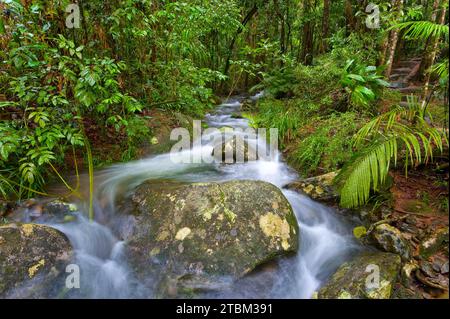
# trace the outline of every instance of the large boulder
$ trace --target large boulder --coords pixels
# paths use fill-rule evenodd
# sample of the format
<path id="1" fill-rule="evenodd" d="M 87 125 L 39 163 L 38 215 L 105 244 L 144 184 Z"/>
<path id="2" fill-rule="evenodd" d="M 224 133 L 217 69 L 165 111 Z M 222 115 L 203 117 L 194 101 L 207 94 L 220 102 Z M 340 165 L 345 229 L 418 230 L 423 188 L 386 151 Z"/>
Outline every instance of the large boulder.
<path id="1" fill-rule="evenodd" d="M 0 226 L 0 298 L 8 297 L 31 298 L 37 298 L 48 297 L 52 292 L 55 283 L 62 273 L 65 273 L 65 268 L 72 258 L 72 248 L 66 236 L 57 230 L 43 225 L 14 223 Z M 59 289 L 63 289 L 62 285 Z"/>
<path id="2" fill-rule="evenodd" d="M 277 187 L 265 182 L 255 181 L 233 181 L 222 183 L 201 183 L 187 184 L 169 181 L 157 182 L 152 181 L 139 186 L 134 193 L 122 206 L 123 211 L 133 215 L 135 224 L 122 235 L 127 242 L 129 259 L 138 274 L 148 277 L 149 273 L 158 277 L 156 281 L 162 288 L 163 294 L 176 295 L 174 286 L 187 281 L 191 290 L 220 286 L 229 281 L 223 277 L 238 278 L 250 272 L 257 266 L 277 257 L 298 251 L 298 224 L 289 203 Z"/>
<path id="3" fill-rule="evenodd" d="M 367 252 L 358 256 L 349 262 L 342 264 L 324 287 L 321 288 L 318 294 L 318 299 L 390 299 L 392 291 L 401 267 L 401 260 L 399 256 L 391 253 Z"/>

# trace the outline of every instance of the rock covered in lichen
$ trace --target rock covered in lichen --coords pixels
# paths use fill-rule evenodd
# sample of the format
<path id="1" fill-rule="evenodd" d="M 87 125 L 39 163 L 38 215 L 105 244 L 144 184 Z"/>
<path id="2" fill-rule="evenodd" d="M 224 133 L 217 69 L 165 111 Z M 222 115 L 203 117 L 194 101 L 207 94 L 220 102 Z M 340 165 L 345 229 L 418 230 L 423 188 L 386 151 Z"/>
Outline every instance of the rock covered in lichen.
<path id="1" fill-rule="evenodd" d="M 176 182 L 146 182 L 138 187 L 130 198 L 122 205 L 123 211 L 133 215 L 135 221 L 131 232 L 122 235 L 127 242 L 130 262 L 138 273 L 152 273 L 159 277 L 155 282 L 167 282 L 166 277 L 179 278 L 188 276 L 202 278 L 202 285 L 210 280 L 211 276 L 226 276 L 237 278 L 252 271 L 255 267 L 279 256 L 298 251 L 298 224 L 289 203 L 279 189 L 269 183 L 256 181 L 234 181 L 222 183 L 201 183 L 187 184 Z M 190 286 L 196 286 L 191 281 Z"/>
<path id="2" fill-rule="evenodd" d="M 410 248 L 408 243 L 405 239 L 400 231 L 396 228 L 387 224 L 381 224 L 376 227 L 371 234 L 372 239 L 373 239 L 378 247 L 384 251 L 394 253 L 400 255 L 405 262 L 411 258 L 411 253 Z"/>
<path id="3" fill-rule="evenodd" d="M 401 260 L 399 256 L 391 253 L 371 252 L 365 252 L 349 262 L 342 264 L 323 288 L 321 288 L 318 294 L 319 299 L 389 299 L 392 293 L 393 287 L 399 273 L 401 264 Z"/>
<path id="4" fill-rule="evenodd" d="M 72 248 L 66 236 L 57 230 L 46 226 L 34 224 L 28 224 L 15 223 L 0 226 L 0 297 L 40 298 L 48 296 L 54 288 L 54 284 L 60 275 L 65 272 L 65 268 L 72 258 Z M 61 291 L 65 286 L 61 285 Z"/>
<path id="5" fill-rule="evenodd" d="M 336 171 L 326 174 L 293 182 L 285 186 L 285 188 L 296 191 L 300 193 L 305 194 L 315 200 L 326 203 L 334 203 L 338 198 L 338 194 L 335 187 L 333 185 L 334 180 L 337 175 Z"/>
<path id="6" fill-rule="evenodd" d="M 440 250 L 444 244 L 449 242 L 449 227 L 443 227 L 434 232 L 426 237 L 420 244 L 419 251 L 422 256 L 426 258 Z"/>

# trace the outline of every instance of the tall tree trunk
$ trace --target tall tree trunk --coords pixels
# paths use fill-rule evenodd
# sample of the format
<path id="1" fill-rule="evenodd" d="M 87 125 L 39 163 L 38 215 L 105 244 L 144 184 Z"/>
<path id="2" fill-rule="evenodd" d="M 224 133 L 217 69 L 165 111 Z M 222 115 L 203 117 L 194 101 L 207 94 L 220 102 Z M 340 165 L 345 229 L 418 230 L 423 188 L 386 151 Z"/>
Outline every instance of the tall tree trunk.
<path id="1" fill-rule="evenodd" d="M 398 30 L 392 30 L 390 34 L 390 39 L 389 44 L 388 55 L 386 65 L 385 75 L 388 79 L 391 74 L 392 68 L 392 67 L 394 60 L 397 46 L 399 33 Z M 399 15 L 403 7 L 403 1 L 405 0 L 393 0 L 393 4 Z"/>
<path id="2" fill-rule="evenodd" d="M 300 62 L 306 65 L 311 65 L 313 61 L 313 44 L 314 46 L 313 39 L 313 24 L 311 20 L 310 13 L 311 13 L 312 5 L 311 0 L 304 0 L 303 5 L 303 14 L 307 16 L 307 20 L 304 22 L 302 36 L 302 49 L 300 57 Z"/>
<path id="3" fill-rule="evenodd" d="M 322 54 L 328 50 L 329 25 L 330 19 L 330 0 L 323 0 L 323 4 L 324 8 L 323 7 L 322 26 L 322 38 L 320 50 Z"/>
<path id="4" fill-rule="evenodd" d="M 439 41 L 439 37 L 434 37 L 432 40 L 432 48 L 430 56 L 430 68 L 431 68 L 435 61 L 438 50 Z M 431 70 L 427 70 L 425 80 L 424 91 L 424 95 L 423 99 L 422 106 L 425 107 L 431 79 Z M 441 25 L 445 25 L 445 20 L 446 8 L 444 5 L 441 10 L 441 13 L 437 22 Z"/>
<path id="5" fill-rule="evenodd" d="M 290 18 L 290 4 L 286 6 L 286 20 L 287 30 L 286 47 L 292 52 L 293 52 L 292 37 L 291 39 L 292 30 Z"/>
<path id="6" fill-rule="evenodd" d="M 156 37 L 153 41 L 151 51 L 151 60 L 153 64 L 156 63 L 157 59 L 157 50 Z M 156 1 L 152 3 L 152 13 L 155 14 L 158 10 L 158 2 Z M 158 28 L 156 24 L 153 26 L 153 30 L 154 34 L 156 34 Z"/>
<path id="7" fill-rule="evenodd" d="M 280 50 L 283 55 L 286 51 L 286 39 L 285 33 L 286 35 L 285 28 L 285 18 L 284 14 L 280 8 L 278 1 L 279 0 L 273 0 L 276 13 L 280 22 L 280 31 L 279 29 L 280 35 Z"/>
<path id="8" fill-rule="evenodd" d="M 345 0 L 344 6 L 344 10 L 346 25 L 346 36 L 349 36 L 351 33 L 355 28 L 355 20 L 353 10 L 352 1 L 350 0 Z"/>

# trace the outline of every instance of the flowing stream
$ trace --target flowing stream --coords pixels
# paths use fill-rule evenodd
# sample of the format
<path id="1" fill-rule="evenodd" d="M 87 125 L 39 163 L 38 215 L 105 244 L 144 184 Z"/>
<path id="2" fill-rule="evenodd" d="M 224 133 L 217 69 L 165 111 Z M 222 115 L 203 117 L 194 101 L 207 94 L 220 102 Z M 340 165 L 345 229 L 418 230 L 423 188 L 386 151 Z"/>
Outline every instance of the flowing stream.
<path id="1" fill-rule="evenodd" d="M 238 281 L 219 293 L 210 293 L 203 296 L 209 298 L 311 298 L 313 294 L 333 272 L 359 248 L 352 238 L 351 226 L 331 209 L 295 192 L 283 189 L 284 185 L 299 178 L 296 173 L 281 158 L 279 153 L 271 160 L 261 160 L 230 165 L 216 164 L 175 164 L 168 153 L 124 164 L 116 165 L 96 174 L 95 222 L 89 222 L 80 212 L 77 221 L 69 223 L 51 223 L 52 226 L 60 230 L 68 236 L 76 252 L 76 263 L 81 269 L 81 289 L 68 293 L 65 297 L 98 298 L 152 298 L 154 294 L 147 283 L 138 282 L 130 270 L 124 257 L 125 244 L 116 237 L 127 225 L 127 217 L 120 214 L 114 205 L 121 196 L 126 196 L 138 185 L 147 180 L 166 178 L 192 182 L 239 180 L 260 180 L 269 182 L 280 188 L 292 206 L 298 220 L 300 231 L 300 244 L 299 253 L 292 257 L 280 258 L 271 269 L 258 272 Z M 240 112 L 242 97 L 235 97 L 227 100 L 204 119 L 210 127 L 218 127 L 246 128 L 249 124 L 246 119 L 236 118 L 232 115 Z M 210 154 L 214 145 L 209 144 L 206 136 L 203 147 L 192 148 L 192 153 L 198 152 Z M 257 100 L 263 94 L 259 94 L 251 98 Z"/>

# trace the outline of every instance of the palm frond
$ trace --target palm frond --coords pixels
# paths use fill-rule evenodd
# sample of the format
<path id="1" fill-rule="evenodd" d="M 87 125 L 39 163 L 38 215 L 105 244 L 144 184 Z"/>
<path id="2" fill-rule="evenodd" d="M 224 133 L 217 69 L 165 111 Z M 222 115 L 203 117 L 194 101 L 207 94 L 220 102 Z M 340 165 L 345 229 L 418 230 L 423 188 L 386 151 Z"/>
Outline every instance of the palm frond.
<path id="1" fill-rule="evenodd" d="M 389 172 L 391 161 L 396 166 L 400 156 L 405 162 L 405 174 L 407 174 L 409 166 L 427 162 L 433 159 L 433 150 L 443 151 L 444 143 L 449 144 L 445 133 L 429 125 L 424 119 L 424 112 L 411 96 L 408 107 L 395 107 L 390 111 L 375 118 L 366 124 L 354 137 L 354 147 L 361 149 L 350 162 L 345 165 L 335 180 L 340 188 L 341 207 L 352 208 L 366 204 L 372 189 L 376 191 L 383 185 Z"/>
<path id="2" fill-rule="evenodd" d="M 431 71 L 442 79 L 448 79 L 449 73 L 449 62 L 448 58 L 440 62 L 433 65 Z"/>
<path id="3" fill-rule="evenodd" d="M 397 138 L 393 136 L 392 137 L 376 142 L 362 152 L 356 155 L 354 159 L 341 170 L 336 180 L 339 185 L 343 180 L 344 182 L 340 190 L 341 200 L 341 206 L 347 208 L 357 207 L 363 205 L 368 201 L 371 189 L 378 189 L 379 185 L 384 183 L 387 175 L 392 157 L 397 153 Z"/>
<path id="4" fill-rule="evenodd" d="M 448 25 L 443 25 L 439 24 L 429 21 L 407 21 L 409 22 L 404 22 L 396 24 L 389 29 L 405 30 L 405 36 L 409 37 L 416 40 L 426 40 L 431 37 L 441 38 L 442 37 L 448 38 L 449 33 L 449 29 Z"/>

